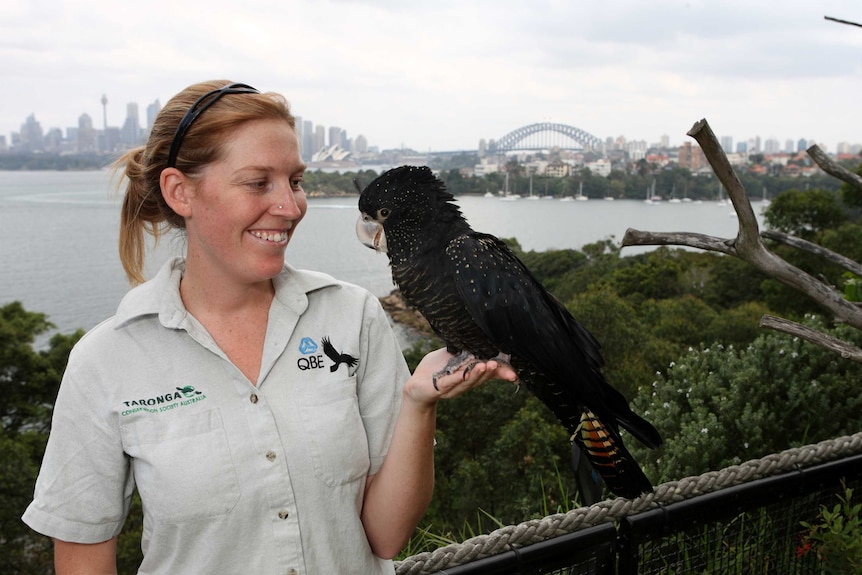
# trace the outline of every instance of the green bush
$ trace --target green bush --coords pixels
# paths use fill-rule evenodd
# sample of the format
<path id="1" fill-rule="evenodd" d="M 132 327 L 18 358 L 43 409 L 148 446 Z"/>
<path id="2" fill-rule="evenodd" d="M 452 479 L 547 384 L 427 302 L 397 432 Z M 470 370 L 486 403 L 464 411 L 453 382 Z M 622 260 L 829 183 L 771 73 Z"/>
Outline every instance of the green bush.
<path id="1" fill-rule="evenodd" d="M 801 522 L 808 531 L 798 550 L 798 557 L 814 551 L 820 560 L 825 575 L 838 575 L 862 572 L 862 504 L 852 502 L 853 490 L 845 486 L 843 495 L 838 496 L 839 502 L 832 507 L 822 506 L 816 523 Z"/>
<path id="2" fill-rule="evenodd" d="M 659 451 L 650 451 L 635 442 L 631 450 L 654 481 L 663 482 L 718 469 L 789 448 L 859 431 L 862 427 L 862 395 L 858 383 L 862 378 L 862 366 L 844 359 L 832 352 L 783 334 L 768 332 L 743 349 L 720 345 L 691 349 L 670 366 L 665 373 L 659 373 L 652 385 L 642 389 L 633 402 L 634 409 L 655 424 L 666 441 Z M 860 336 L 858 331 L 844 325 L 830 330 L 837 337 L 858 343 Z M 809 318 L 808 323 L 815 327 L 825 329 L 817 320 Z"/>

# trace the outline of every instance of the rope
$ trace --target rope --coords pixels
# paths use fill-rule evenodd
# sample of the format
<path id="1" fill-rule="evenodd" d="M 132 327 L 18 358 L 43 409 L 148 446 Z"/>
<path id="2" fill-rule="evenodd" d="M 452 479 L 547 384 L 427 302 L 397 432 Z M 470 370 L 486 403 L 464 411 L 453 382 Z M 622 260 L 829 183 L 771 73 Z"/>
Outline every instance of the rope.
<path id="1" fill-rule="evenodd" d="M 631 500 L 620 498 L 609 499 L 591 506 L 503 527 L 490 533 L 406 558 L 396 564 L 396 575 L 425 575 L 525 546 L 639 513 L 663 504 L 673 503 L 774 475 L 831 461 L 839 460 L 862 452 L 862 432 L 852 435 L 826 440 L 819 443 L 791 449 L 720 470 L 665 483 L 656 487 L 653 492 Z"/>

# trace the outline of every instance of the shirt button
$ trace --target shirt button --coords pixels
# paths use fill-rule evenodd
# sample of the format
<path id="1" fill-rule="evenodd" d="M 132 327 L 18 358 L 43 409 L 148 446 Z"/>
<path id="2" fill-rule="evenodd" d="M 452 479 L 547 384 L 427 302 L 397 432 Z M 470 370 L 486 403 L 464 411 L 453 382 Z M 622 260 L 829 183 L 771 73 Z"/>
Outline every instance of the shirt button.
<path id="1" fill-rule="evenodd" d="M 290 513 L 286 510 L 282 510 L 278 512 L 278 516 L 280 519 L 284 519 L 288 518 L 289 514 Z"/>
<path id="2" fill-rule="evenodd" d="M 252 393 L 249 398 L 250 402 L 254 404 L 258 403 L 258 398 L 257 394 L 253 393 Z"/>
<path id="3" fill-rule="evenodd" d="M 270 461 L 274 461 L 276 458 L 276 453 L 273 451 L 268 451 L 266 454 L 266 458 Z"/>

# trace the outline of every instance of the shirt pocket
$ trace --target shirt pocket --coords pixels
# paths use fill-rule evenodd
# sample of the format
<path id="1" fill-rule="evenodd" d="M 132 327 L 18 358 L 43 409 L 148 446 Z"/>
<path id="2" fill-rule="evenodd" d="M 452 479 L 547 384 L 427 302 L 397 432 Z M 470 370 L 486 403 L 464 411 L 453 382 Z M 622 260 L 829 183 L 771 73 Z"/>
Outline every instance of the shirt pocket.
<path id="1" fill-rule="evenodd" d="M 173 524 L 225 515 L 234 508 L 240 497 L 238 482 L 220 412 L 216 409 L 203 412 L 167 418 L 147 418 L 122 426 L 121 431 L 125 450 L 132 458 L 136 483 L 146 510 L 156 521 Z"/>
<path id="2" fill-rule="evenodd" d="M 307 443 L 313 463 L 315 477 L 330 487 L 352 482 L 366 475 L 370 466 L 367 438 L 360 412 L 355 390 L 356 382 L 352 378 L 326 384 L 317 388 L 313 396 L 303 398 L 299 406 L 299 413 Z"/>

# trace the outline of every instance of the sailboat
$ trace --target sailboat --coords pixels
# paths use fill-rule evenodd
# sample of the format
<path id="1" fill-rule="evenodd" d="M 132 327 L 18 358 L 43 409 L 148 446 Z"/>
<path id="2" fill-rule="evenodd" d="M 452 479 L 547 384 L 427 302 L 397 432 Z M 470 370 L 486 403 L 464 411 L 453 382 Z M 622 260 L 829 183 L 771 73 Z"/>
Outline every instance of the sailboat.
<path id="1" fill-rule="evenodd" d="M 656 204 L 662 200 L 661 196 L 655 195 L 655 185 L 656 183 L 654 178 L 651 187 L 647 188 L 645 203 L 650 204 Z"/>
<path id="2" fill-rule="evenodd" d="M 509 176 L 508 171 L 505 176 L 505 181 L 504 188 L 505 188 L 502 192 L 500 199 L 504 201 L 512 201 L 520 199 L 520 195 L 516 194 L 510 194 L 508 188 Z"/>
<path id="3" fill-rule="evenodd" d="M 529 195 L 525 198 L 528 200 L 538 200 L 539 196 L 533 194 L 533 176 L 531 171 L 529 181 Z"/>
<path id="4" fill-rule="evenodd" d="M 722 185 L 720 181 L 719 183 L 718 188 L 718 200 L 717 205 L 720 206 L 724 206 L 729 205 L 727 201 L 724 197 L 724 190 Z"/>
<path id="5" fill-rule="evenodd" d="M 579 189 L 578 193 L 575 197 L 576 200 L 580 201 L 584 201 L 588 200 L 588 197 L 583 194 L 583 183 L 579 181 Z"/>
<path id="6" fill-rule="evenodd" d="M 687 193 L 688 189 L 688 185 L 686 182 L 684 185 L 684 192 L 682 200 L 685 203 L 692 202 L 692 199 L 688 197 Z"/>
<path id="7" fill-rule="evenodd" d="M 675 182 L 672 187 L 672 189 L 671 196 L 669 200 L 668 199 L 669 203 L 681 203 L 681 199 L 675 197 Z"/>
<path id="8" fill-rule="evenodd" d="M 650 189 L 648 186 L 646 189 L 646 194 L 644 202 L 646 204 L 653 204 L 653 202 L 651 199 Z"/>
<path id="9" fill-rule="evenodd" d="M 576 199 L 572 196 L 562 195 L 560 199 L 560 201 L 566 202 L 570 202 L 575 200 Z"/>

